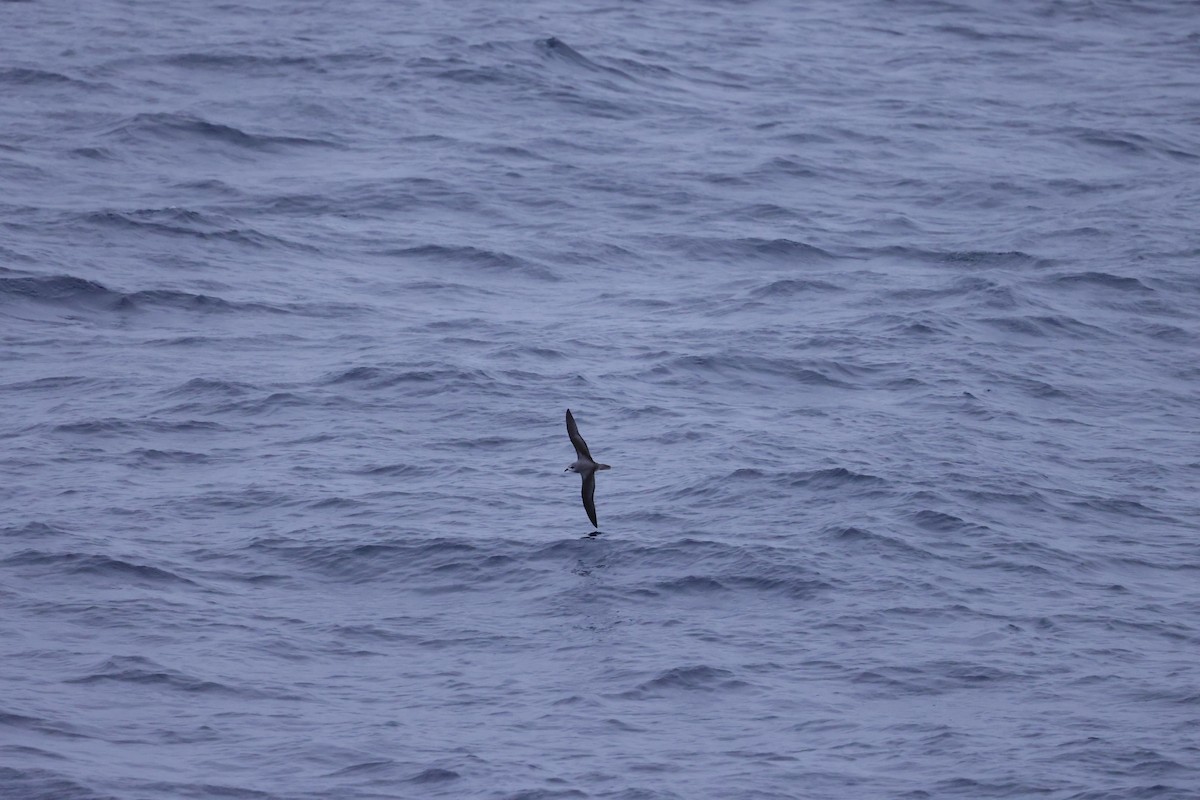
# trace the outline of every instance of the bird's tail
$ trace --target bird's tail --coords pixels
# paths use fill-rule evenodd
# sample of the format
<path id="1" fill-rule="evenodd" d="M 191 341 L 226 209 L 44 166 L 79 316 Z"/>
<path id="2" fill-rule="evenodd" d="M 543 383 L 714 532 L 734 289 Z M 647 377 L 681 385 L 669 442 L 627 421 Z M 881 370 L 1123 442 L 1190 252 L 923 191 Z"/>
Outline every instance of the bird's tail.
<path id="1" fill-rule="evenodd" d="M 595 468 L 597 471 L 602 470 L 606 470 L 611 469 L 611 466 L 606 464 L 601 464 L 597 463 Z"/>

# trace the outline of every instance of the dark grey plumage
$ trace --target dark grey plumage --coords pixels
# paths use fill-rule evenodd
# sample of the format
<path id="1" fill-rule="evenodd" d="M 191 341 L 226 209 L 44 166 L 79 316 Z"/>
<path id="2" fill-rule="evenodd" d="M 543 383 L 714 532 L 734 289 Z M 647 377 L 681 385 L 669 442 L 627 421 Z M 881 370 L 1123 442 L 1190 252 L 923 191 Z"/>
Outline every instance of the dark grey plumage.
<path id="1" fill-rule="evenodd" d="M 566 410 L 566 423 L 568 434 L 576 452 L 577 459 L 564 470 L 579 473 L 582 477 L 581 494 L 585 510 L 592 524 L 598 528 L 598 524 L 594 501 L 595 487 L 595 471 L 611 469 L 609 465 L 595 462 L 590 453 L 588 446 L 580 434 L 570 409 Z"/>

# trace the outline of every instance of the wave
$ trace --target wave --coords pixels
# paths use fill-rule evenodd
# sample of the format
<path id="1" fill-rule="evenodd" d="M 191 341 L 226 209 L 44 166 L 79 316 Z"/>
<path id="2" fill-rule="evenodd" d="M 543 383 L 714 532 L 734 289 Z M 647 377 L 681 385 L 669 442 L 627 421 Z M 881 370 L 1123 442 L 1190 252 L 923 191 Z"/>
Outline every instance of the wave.
<path id="1" fill-rule="evenodd" d="M 212 458 L 206 454 L 188 451 L 176 450 L 164 450 L 149 448 L 136 448 L 127 454 L 137 465 L 148 468 L 157 469 L 172 468 L 177 465 L 186 464 L 201 464 L 210 463 Z"/>
<path id="2" fill-rule="evenodd" d="M 890 247 L 855 248 L 854 253 L 873 260 L 901 258 L 906 261 L 913 261 L 931 265 L 980 270 L 985 269 L 1041 269 L 1054 265 L 1052 260 L 1017 250 L 1005 251 L 973 250 L 937 250 L 906 246 L 888 246 Z"/>
<path id="3" fill-rule="evenodd" d="M 167 397 L 194 397 L 199 396 L 224 398 L 229 399 L 243 397 L 258 388 L 250 384 L 242 382 L 204 378 L 194 378 L 172 388 L 163 390 L 159 393 Z"/>
<path id="4" fill-rule="evenodd" d="M 319 254 L 320 249 L 311 245 L 264 233 L 253 228 L 237 227 L 234 220 L 180 208 L 151 208 L 126 211 L 107 210 L 90 212 L 82 216 L 83 221 L 93 225 L 111 228 L 128 228 L 139 232 L 198 239 L 206 241 L 219 241 L 257 248 L 281 248 Z"/>
<path id="5" fill-rule="evenodd" d="M 912 666 L 884 666 L 862 671 L 852 678 L 852 683 L 877 686 L 889 698 L 899 695 L 935 695 L 967 689 L 994 687 L 996 683 L 1012 681 L 1020 678 L 1018 674 L 988 665 L 951 661 L 934 661 Z"/>
<path id="6" fill-rule="evenodd" d="M 395 477 L 412 478 L 430 474 L 429 468 L 403 463 L 397 463 L 371 467 L 366 467 L 356 470 L 356 474 L 379 477 Z"/>
<path id="7" fill-rule="evenodd" d="M 451 266 L 473 268 L 506 273 L 518 273 L 548 281 L 559 281 L 559 277 L 554 271 L 544 266 L 508 253 L 471 246 L 453 246 L 429 244 L 384 251 L 382 255 L 411 259 L 418 259 Z"/>
<path id="8" fill-rule="evenodd" d="M 803 487 L 830 490 L 868 487 L 875 488 L 887 485 L 887 481 L 874 475 L 856 472 L 842 467 L 830 468 L 792 473 L 782 477 L 791 487 Z"/>
<path id="9" fill-rule="evenodd" d="M 220 511 L 243 510 L 254 510 L 291 507 L 302 505 L 304 500 L 292 494 L 252 485 L 244 489 L 210 491 L 190 496 L 178 506 L 181 512 L 190 515 L 201 516 Z"/>
<path id="10" fill-rule="evenodd" d="M 138 113 L 110 129 L 109 135 L 136 141 L 147 140 L 166 142 L 176 142 L 180 140 L 224 144 L 235 148 L 259 151 L 277 151 L 290 148 L 320 148 L 343 149 L 344 145 L 332 140 L 307 137 L 251 133 L 230 125 L 212 122 L 193 115 L 165 112 Z"/>
<path id="11" fill-rule="evenodd" d="M 677 573 L 667 577 L 646 577 L 627 585 L 623 596 L 642 602 L 646 599 L 691 596 L 711 596 L 720 603 L 733 596 L 749 593 L 772 595 L 792 601 L 810 600 L 834 585 L 820 574 L 796 565 L 794 550 L 760 543 L 751 546 L 690 537 L 683 537 L 663 544 L 623 546 L 618 550 L 605 552 L 603 558 L 606 565 L 636 568 L 640 573 L 653 566 L 653 574 L 667 570 Z M 540 560 L 569 561 L 591 552 L 590 541 L 568 540 L 543 547 L 528 557 Z"/>
<path id="12" fill-rule="evenodd" d="M 689 237 L 665 237 L 663 243 L 670 248 L 679 250 L 694 260 L 717 262 L 734 265 L 747 262 L 767 262 L 783 264 L 802 264 L 807 265 L 828 263 L 837 260 L 832 253 L 819 247 L 800 241 L 784 238 L 767 239 L 755 237 L 725 238 L 693 236 Z"/>
<path id="13" fill-rule="evenodd" d="M 647 105 L 660 106 L 682 91 L 671 72 L 633 59 L 597 59 L 589 57 L 559 38 L 552 36 L 541 40 L 489 41 L 463 48 L 450 55 L 440 58 L 425 56 L 408 61 L 408 67 L 432 77 L 470 86 L 509 87 L 514 91 L 533 93 L 540 102 L 554 104 L 559 110 L 592 118 L 629 119 L 639 116 Z"/>
<path id="14" fill-rule="evenodd" d="M 68 535 L 68 530 L 50 524 L 38 521 L 21 524 L 16 524 L 0 527 L 0 536 L 7 538 L 27 538 L 41 541 L 59 536 Z"/>
<path id="15" fill-rule="evenodd" d="M 117 800 L 111 795 L 103 794 L 85 785 L 47 770 L 26 767 L 20 768 L 0 766 L 0 785 L 3 789 L 5 797 L 14 800 Z"/>
<path id="16" fill-rule="evenodd" d="M 89 575 L 127 582 L 132 581 L 154 584 L 169 584 L 196 585 L 193 581 L 166 569 L 98 554 L 69 552 L 55 553 L 31 549 L 19 552 L 4 559 L 1 563 L 16 567 L 45 567 L 56 574 Z"/>
<path id="17" fill-rule="evenodd" d="M 728 473 L 714 474 L 673 489 L 666 498 L 671 501 L 685 501 L 688 508 L 721 508 L 745 510 L 758 504 L 777 505 L 782 500 L 799 502 L 807 493 L 826 495 L 833 494 L 844 497 L 868 497 L 881 495 L 889 491 L 890 482 L 878 477 L 841 468 L 795 471 L 763 470 L 743 466 Z M 751 490 L 746 484 L 755 484 Z"/>
<path id="18" fill-rule="evenodd" d="M 1123 518 L 1151 520 L 1172 523 L 1182 523 L 1183 521 L 1156 509 L 1138 500 L 1104 497 L 1091 497 L 1084 499 L 1072 501 L 1070 505 L 1077 508 L 1085 508 L 1097 511 L 1107 515 L 1112 515 Z"/>
<path id="19" fill-rule="evenodd" d="M 89 738 L 88 736 L 77 731 L 69 724 L 44 718 L 27 716 L 10 712 L 0 711 L 0 725 L 70 739 L 78 739 Z"/>
<path id="20" fill-rule="evenodd" d="M 749 294 L 754 297 L 775 299 L 782 298 L 789 298 L 799 295 L 808 295 L 819 292 L 845 291 L 845 288 L 823 280 L 782 279 L 774 281 L 751 290 Z"/>
<path id="21" fill-rule="evenodd" d="M 109 379 L 80 376 L 52 376 L 36 379 L 5 384 L 0 384 L 0 391 L 27 392 L 49 392 L 54 393 L 66 391 L 76 391 L 82 393 L 104 387 L 120 386 L 122 382 L 115 379 Z"/>
<path id="22" fill-rule="evenodd" d="M 69 151 L 71 155 L 95 161 L 116 161 L 119 157 L 117 153 L 109 148 L 99 147 L 81 147 L 74 148 Z"/>
<path id="23" fill-rule="evenodd" d="M 156 289 L 125 292 L 112 289 L 98 282 L 69 275 L 49 275 L 45 276 L 0 277 L 0 303 L 22 301 L 71 310 L 88 310 L 112 312 L 130 312 L 149 309 L 165 309 L 203 313 L 225 313 L 237 311 L 252 311 L 272 313 L 287 313 L 284 309 L 261 303 L 247 303 L 228 301 L 215 296 L 178 290 Z"/>
<path id="24" fill-rule="evenodd" d="M 348 389 L 364 389 L 373 390 L 403 388 L 408 396 L 428 396 L 455 390 L 492 391 L 500 384 L 496 376 L 483 370 L 458 368 L 444 364 L 413 364 L 408 368 L 391 368 L 367 366 L 359 366 L 332 373 L 321 379 L 320 384 L 327 386 L 338 386 Z"/>
<path id="25" fill-rule="evenodd" d="M 822 579 L 794 575 L 791 569 L 767 564 L 755 559 L 748 559 L 754 562 L 753 569 L 748 569 L 745 573 L 729 572 L 727 568 L 717 569 L 713 575 L 690 575 L 657 581 L 651 588 L 642 587 L 637 592 L 639 596 L 648 597 L 665 596 L 717 596 L 759 592 L 795 600 L 809 600 L 832 586 Z M 741 562 L 749 560 L 742 557 Z"/>
<path id="26" fill-rule="evenodd" d="M 226 430 L 225 426 L 215 422 L 203 420 L 169 420 L 154 418 L 142 418 L 130 419 L 109 417 L 85 419 L 53 425 L 52 431 L 71 434 L 118 435 L 135 435 L 139 433 L 164 433 Z"/>
<path id="27" fill-rule="evenodd" d="M 717 378 L 735 379 L 742 382 L 757 378 L 778 388 L 780 379 L 788 386 L 802 385 L 821 387 L 854 388 L 853 384 L 832 375 L 836 371 L 841 371 L 844 367 L 836 362 L 818 363 L 805 359 L 759 356 L 746 352 L 672 356 L 647 369 L 638 372 L 639 379 L 669 385 L 685 384 Z"/>
<path id="28" fill-rule="evenodd" d="M 87 674 L 66 680 L 65 683 L 86 685 L 107 682 L 129 683 L 144 688 L 154 687 L 191 694 L 210 694 L 227 695 L 240 698 L 301 699 L 298 695 L 288 692 L 267 691 L 247 686 L 238 686 L 211 680 L 206 680 L 182 671 L 165 667 L 149 658 L 138 656 L 114 656 L 104 661 Z"/>
<path id="29" fill-rule="evenodd" d="M 105 85 L 79 79 L 56 71 L 35 68 L 21 67 L 5 67 L 0 69 L 0 86 L 12 87 L 71 87 L 91 91 L 96 91 Z"/>
<path id="30" fill-rule="evenodd" d="M 260 67 L 268 69 L 319 69 L 319 59 L 308 56 L 281 55 L 273 56 L 262 56 L 245 53 L 215 53 L 194 51 L 174 54 L 154 59 L 159 63 L 177 67 L 209 69 L 234 71 L 239 77 L 245 78 L 245 73 Z"/>
<path id="31" fill-rule="evenodd" d="M 981 323 L 1007 333 L 1014 333 L 1034 338 L 1059 339 L 1063 337 L 1084 338 L 1092 341 L 1098 337 L 1112 338 L 1113 334 L 1105 328 L 1085 322 L 1064 314 L 1045 314 L 1043 315 L 1022 315 L 981 318 Z"/>
<path id="32" fill-rule="evenodd" d="M 179 798 L 183 800 L 211 800 L 216 797 L 222 800 L 294 800 L 295 794 L 281 795 L 266 791 L 227 784 L 197 783 L 184 783 L 160 781 L 147 781 L 138 785 L 145 794 L 139 796 L 158 798 Z M 101 800 L 117 800 L 105 797 Z"/>
<path id="33" fill-rule="evenodd" d="M 852 545 L 856 552 L 870 552 L 884 556 L 895 556 L 900 555 L 924 561 L 937 558 L 934 554 L 897 536 L 881 533 L 855 526 L 833 526 L 822 529 L 821 536 L 843 545 Z"/>
<path id="34" fill-rule="evenodd" d="M 505 578 L 495 572 L 495 568 L 508 560 L 508 556 L 459 541 L 443 538 L 416 542 L 407 542 L 393 539 L 369 543 L 354 541 L 323 544 L 297 544 L 283 540 L 256 540 L 248 546 L 250 550 L 270 553 L 274 557 L 286 559 L 314 573 L 338 580 L 364 582 L 417 570 L 427 576 L 436 576 L 463 589 L 483 584 L 494 578 Z"/>
<path id="35" fill-rule="evenodd" d="M 930 531 L 940 533 L 969 533 L 989 530 L 987 526 L 971 523 L 955 515 L 928 509 L 923 509 L 912 514 L 912 519 L 918 527 Z"/>
<path id="36" fill-rule="evenodd" d="M 36 259 L 25 253 L 0 245 L 0 260 L 9 263 L 16 263 L 31 264 L 36 262 Z M 0 275 L 9 274 L 19 274 L 14 270 L 4 266 L 0 266 Z"/>
<path id="37" fill-rule="evenodd" d="M 556 59 L 575 66 L 595 71 L 604 71 L 624 75 L 620 70 L 603 67 L 597 63 L 587 58 L 559 38 L 553 36 L 536 42 L 538 49 L 549 58 Z"/>
<path id="38" fill-rule="evenodd" d="M 285 409 L 311 407 L 330 407 L 337 404 L 330 399 L 284 391 L 261 392 L 254 396 L 237 399 L 218 400 L 217 396 L 206 396 L 200 395 L 195 399 L 160 410 L 165 414 L 228 414 L 253 416 L 276 413 Z"/>
<path id="39" fill-rule="evenodd" d="M 1166 158 L 1191 164 L 1200 159 L 1200 153 L 1187 149 L 1181 144 L 1168 142 L 1162 139 L 1128 131 L 1101 130 L 1088 128 L 1069 128 L 1062 132 L 1076 141 L 1093 148 L 1098 148 L 1111 154 L 1122 156 L 1135 156 L 1141 158 Z"/>
<path id="40" fill-rule="evenodd" d="M 1137 278 L 1114 275 L 1106 272 L 1090 271 L 1063 274 L 1051 279 L 1053 285 L 1096 287 L 1126 291 L 1130 291 L 1146 293 L 1153 292 L 1153 289 Z"/>
<path id="41" fill-rule="evenodd" d="M 1025 42 L 1039 44 L 1053 41 L 1053 37 L 1013 30 L 992 30 L 982 31 L 974 27 L 963 24 L 941 24 L 933 27 L 935 31 L 959 36 L 975 42 L 992 41 L 1017 42 Z"/>
<path id="42" fill-rule="evenodd" d="M 452 770 L 437 768 L 429 768 L 422 771 L 405 779 L 405 782 L 412 783 L 422 784 L 443 783 L 461 778 L 459 773 Z"/>
<path id="43" fill-rule="evenodd" d="M 737 678 L 731 670 L 706 665 L 692 665 L 672 668 L 659 673 L 654 677 L 639 684 L 633 689 L 620 693 L 621 697 L 629 699 L 645 699 L 680 693 L 697 694 L 720 693 L 739 690 L 748 686 L 747 682 Z"/>

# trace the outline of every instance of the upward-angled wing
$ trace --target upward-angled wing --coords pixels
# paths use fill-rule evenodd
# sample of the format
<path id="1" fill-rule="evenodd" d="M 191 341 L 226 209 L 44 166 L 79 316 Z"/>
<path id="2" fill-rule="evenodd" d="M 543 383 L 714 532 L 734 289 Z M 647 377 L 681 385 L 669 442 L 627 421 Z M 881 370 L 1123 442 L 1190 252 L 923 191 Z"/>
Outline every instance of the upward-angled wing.
<path id="1" fill-rule="evenodd" d="M 590 461 L 594 461 L 590 454 L 588 447 L 578 430 L 576 423 L 569 409 L 566 410 L 566 424 L 568 433 L 571 441 L 576 451 L 578 457 L 585 458 Z M 588 502 L 585 496 L 585 502 Z"/>
<path id="2" fill-rule="evenodd" d="M 596 481 L 594 472 L 590 472 L 584 475 L 582 483 L 582 497 L 584 506 L 587 514 L 594 527 L 598 527 L 597 518 L 594 501 L 594 497 Z"/>

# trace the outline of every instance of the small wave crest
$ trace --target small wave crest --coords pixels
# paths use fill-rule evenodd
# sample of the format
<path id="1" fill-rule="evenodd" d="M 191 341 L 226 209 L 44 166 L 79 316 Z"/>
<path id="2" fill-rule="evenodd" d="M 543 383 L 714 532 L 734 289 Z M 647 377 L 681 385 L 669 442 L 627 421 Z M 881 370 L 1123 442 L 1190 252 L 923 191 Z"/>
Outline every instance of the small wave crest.
<path id="1" fill-rule="evenodd" d="M 885 486 L 887 482 L 883 479 L 867 473 L 861 473 L 842 467 L 836 467 L 789 474 L 786 478 L 790 486 L 830 490 L 857 488 L 876 488 Z"/>
<path id="2" fill-rule="evenodd" d="M 827 263 L 837 260 L 833 254 L 819 247 L 800 241 L 784 238 L 769 239 L 754 237 L 732 238 L 698 237 L 674 237 L 665 242 L 674 248 L 682 250 L 695 260 L 737 264 L 747 262 L 771 262 L 793 264 L 808 264 Z"/>
<path id="3" fill-rule="evenodd" d="M 624 697 L 634 699 L 644 699 L 679 694 L 700 695 L 735 691 L 747 687 L 747 682 L 737 678 L 731 670 L 700 664 L 676 667 L 662 671 L 653 677 L 639 684 L 634 689 L 621 693 Z"/>
<path id="4" fill-rule="evenodd" d="M 30 548 L 4 558 L 2 563 L 16 567 L 40 567 L 47 571 L 59 574 L 86 575 L 126 582 L 132 581 L 148 584 L 168 584 L 195 585 L 193 581 L 166 569 L 100 554 L 69 552 L 50 552 Z"/>
<path id="5" fill-rule="evenodd" d="M 349 542 L 322 544 L 300 544 L 271 540 L 256 541 L 249 546 L 252 550 L 268 552 L 291 561 L 316 574 L 339 580 L 354 582 L 367 582 L 391 576 L 406 575 L 417 569 L 427 576 L 436 576 L 435 589 L 449 585 L 461 590 L 482 586 L 492 580 L 503 580 L 512 577 L 496 567 L 512 561 L 510 557 L 463 542 L 445 538 L 416 542 L 389 540 L 371 543 Z"/>
<path id="6" fill-rule="evenodd" d="M 545 266 L 524 258 L 500 251 L 466 245 L 450 245 L 426 244 L 388 251 L 383 254 L 402 258 L 426 261 L 449 266 L 479 270 L 493 271 L 503 274 L 520 274 L 546 281 L 556 281 L 560 278 L 554 271 Z"/>
<path id="7" fill-rule="evenodd" d="M 138 113 L 111 129 L 110 135 L 132 140 L 146 140 L 169 142 L 181 139 L 221 144 L 240 149 L 267 151 L 301 147 L 342 148 L 341 144 L 332 140 L 306 137 L 251 133 L 231 125 L 211 122 L 195 115 L 165 112 Z"/>
<path id="8" fill-rule="evenodd" d="M 215 296 L 176 290 L 159 289 L 124 292 L 112 289 L 98 282 L 69 275 L 49 275 L 45 276 L 0 277 L 0 303 L 22 301 L 73 311 L 87 310 L 109 312 L 127 312 L 152 309 L 159 309 L 207 313 L 216 313 L 251 310 L 283 313 L 281 309 L 264 304 L 231 302 Z"/>
<path id="9" fill-rule="evenodd" d="M 227 242 L 235 245 L 265 249 L 281 248 L 311 253 L 319 252 L 319 248 L 308 244 L 264 233 L 230 218 L 179 208 L 170 207 L 129 210 L 102 210 L 82 214 L 82 221 L 101 228 L 129 229 L 139 233 L 196 239 L 206 241 Z M 78 221 L 71 218 L 71 225 Z"/>
<path id="10" fill-rule="evenodd" d="M 205 679 L 177 669 L 168 668 L 149 658 L 141 656 L 115 656 L 107 659 L 84 675 L 66 680 L 67 683 L 84 685 L 109 682 L 132 684 L 142 689 L 151 687 L 192 694 L 214 694 L 245 698 L 297 699 L 296 694 L 264 691 L 244 685 L 238 686 L 229 683 Z"/>

